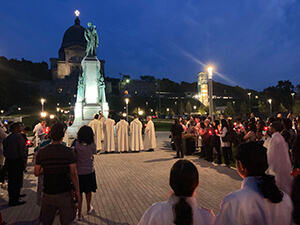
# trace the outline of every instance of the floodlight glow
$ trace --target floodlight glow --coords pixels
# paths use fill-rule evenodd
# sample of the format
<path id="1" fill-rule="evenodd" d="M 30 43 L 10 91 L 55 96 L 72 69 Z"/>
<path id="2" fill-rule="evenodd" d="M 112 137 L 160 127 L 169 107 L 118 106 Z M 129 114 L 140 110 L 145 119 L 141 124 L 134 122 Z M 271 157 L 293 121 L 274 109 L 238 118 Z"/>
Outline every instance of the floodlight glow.
<path id="1" fill-rule="evenodd" d="M 45 99 L 42 98 L 41 101 L 42 106 L 45 102 Z"/>
<path id="2" fill-rule="evenodd" d="M 128 79 L 126 79 L 126 83 L 129 83 L 131 81 Z"/>
<path id="3" fill-rule="evenodd" d="M 56 111 L 59 112 L 60 110 L 60 108 L 56 108 Z"/>
<path id="4" fill-rule="evenodd" d="M 127 105 L 129 102 L 129 98 L 126 98 L 125 101 Z"/>
<path id="5" fill-rule="evenodd" d="M 76 10 L 75 13 L 76 16 L 78 17 L 80 14 L 79 10 Z"/>
<path id="6" fill-rule="evenodd" d="M 212 79 L 213 66 L 212 68 L 211 66 L 207 68 L 208 73 L 209 77 L 209 79 Z"/>
<path id="7" fill-rule="evenodd" d="M 268 99 L 269 104 L 273 103 L 272 102 L 272 99 Z"/>
<path id="8" fill-rule="evenodd" d="M 54 119 L 55 117 L 55 115 L 51 114 L 50 117 L 50 119 Z"/>
<path id="9" fill-rule="evenodd" d="M 46 112 L 41 112 L 41 117 L 44 118 L 48 115 L 47 114 Z"/>
<path id="10" fill-rule="evenodd" d="M 128 115 L 125 113 L 123 113 L 122 116 L 125 117 Z"/>
<path id="11" fill-rule="evenodd" d="M 18 111 L 21 111 L 21 108 L 19 106 Z"/>
<path id="12" fill-rule="evenodd" d="M 138 113 L 140 116 L 143 115 L 143 111 L 141 110 L 139 110 Z"/>
<path id="13" fill-rule="evenodd" d="M 169 112 L 169 108 L 165 109 L 168 111 L 166 112 Z"/>

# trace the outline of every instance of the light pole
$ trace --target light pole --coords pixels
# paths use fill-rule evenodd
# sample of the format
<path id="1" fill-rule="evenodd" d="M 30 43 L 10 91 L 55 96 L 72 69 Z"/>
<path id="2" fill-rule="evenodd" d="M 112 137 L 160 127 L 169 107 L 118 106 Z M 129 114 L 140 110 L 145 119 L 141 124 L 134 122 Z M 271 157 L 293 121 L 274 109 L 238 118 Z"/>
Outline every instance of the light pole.
<path id="1" fill-rule="evenodd" d="M 44 107 L 45 99 L 42 98 L 41 101 L 42 109 L 42 113 L 44 111 Z"/>
<path id="2" fill-rule="evenodd" d="M 291 93 L 292 99 L 292 108 L 293 110 L 294 100 L 295 92 L 293 92 Z"/>
<path id="3" fill-rule="evenodd" d="M 128 108 L 129 98 L 127 98 L 125 99 L 126 107 L 126 113 L 127 123 L 128 121 Z"/>
<path id="4" fill-rule="evenodd" d="M 247 93 L 249 97 L 249 109 L 250 113 L 249 111 L 250 114 L 252 109 L 251 104 L 251 92 Z"/>
<path id="5" fill-rule="evenodd" d="M 208 72 L 209 84 L 209 114 L 211 117 L 212 123 L 213 121 L 213 93 L 212 78 L 213 66 L 212 68 L 211 66 L 207 68 Z"/>
<path id="6" fill-rule="evenodd" d="M 272 114 L 272 99 L 268 99 L 268 101 L 270 105 L 270 117 Z"/>

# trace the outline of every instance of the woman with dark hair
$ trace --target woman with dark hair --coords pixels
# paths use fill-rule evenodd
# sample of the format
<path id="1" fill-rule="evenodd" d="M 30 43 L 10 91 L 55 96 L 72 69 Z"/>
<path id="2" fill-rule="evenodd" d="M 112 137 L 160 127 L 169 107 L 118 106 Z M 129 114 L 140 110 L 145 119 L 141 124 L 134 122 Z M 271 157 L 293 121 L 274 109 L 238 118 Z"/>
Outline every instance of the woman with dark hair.
<path id="1" fill-rule="evenodd" d="M 243 179 L 242 188 L 226 196 L 221 203 L 221 210 L 216 220 L 216 225 L 242 225 L 246 224 L 253 225 L 272 225 L 276 224 L 285 225 L 291 224 L 292 218 L 293 206 L 290 197 L 276 186 L 274 176 L 266 175 L 265 171 L 268 169 L 267 149 L 255 142 L 242 143 L 237 149 L 236 154 L 236 167 L 239 174 Z"/>
<path id="2" fill-rule="evenodd" d="M 228 132 L 228 125 L 226 120 L 224 119 L 222 119 L 221 122 L 221 132 L 217 135 L 220 137 L 222 150 L 224 158 L 225 163 L 228 167 L 229 165 L 230 148 L 231 144 L 230 141 L 223 141 L 223 138 L 227 136 L 226 135 Z"/>
<path id="3" fill-rule="evenodd" d="M 243 138 L 244 141 L 247 142 L 254 142 L 256 139 L 256 127 L 255 123 L 250 122 L 248 125 L 248 127 L 247 131 L 244 132 L 246 132 L 244 137 Z"/>
<path id="4" fill-rule="evenodd" d="M 87 205 L 87 214 L 89 214 L 93 211 L 93 207 L 91 204 L 92 192 L 96 192 L 97 187 L 96 180 L 94 165 L 94 158 L 93 154 L 96 154 L 96 146 L 94 142 L 94 134 L 92 128 L 88 126 L 84 125 L 78 130 L 77 137 L 72 144 L 73 147 L 75 147 L 76 159 L 76 167 L 78 175 L 81 198 L 82 198 L 82 193 L 85 193 L 86 197 Z M 81 208 L 78 208 L 77 218 L 79 221 L 82 217 Z"/>
<path id="5" fill-rule="evenodd" d="M 169 183 L 174 192 L 170 197 L 167 202 L 159 202 L 152 205 L 144 214 L 139 223 L 139 225 L 148 225 L 152 224 L 177 225 L 210 225 L 214 224 L 215 220 L 214 214 L 210 211 L 201 208 L 197 206 L 197 203 L 194 195 L 194 191 L 197 187 L 199 183 L 199 176 L 198 171 L 194 164 L 187 160 L 178 160 L 173 166 L 170 173 L 170 178 Z"/>

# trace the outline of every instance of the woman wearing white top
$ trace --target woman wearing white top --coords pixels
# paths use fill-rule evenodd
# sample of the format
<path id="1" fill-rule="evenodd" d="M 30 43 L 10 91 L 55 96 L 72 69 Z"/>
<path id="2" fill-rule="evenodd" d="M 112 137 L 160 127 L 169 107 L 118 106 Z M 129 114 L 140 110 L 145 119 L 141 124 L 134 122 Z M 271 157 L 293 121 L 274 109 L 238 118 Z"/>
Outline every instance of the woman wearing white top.
<path id="1" fill-rule="evenodd" d="M 178 160 L 173 166 L 171 170 L 169 183 L 174 192 L 171 196 L 168 201 L 164 202 L 159 202 L 154 204 L 145 212 L 138 225 L 184 225 L 213 225 L 215 220 L 215 216 L 211 211 L 203 209 L 197 206 L 196 200 L 193 194 L 195 190 L 199 183 L 199 175 L 197 169 L 194 164 L 187 160 Z"/>
<path id="2" fill-rule="evenodd" d="M 231 151 L 230 146 L 231 145 L 230 141 L 228 142 L 224 142 L 222 138 L 225 137 L 228 131 L 228 124 L 226 120 L 224 119 L 222 119 L 221 122 L 221 132 L 220 134 L 216 134 L 220 137 L 221 144 L 224 160 L 226 165 L 229 166 L 229 161 L 230 149 Z"/>
<path id="3" fill-rule="evenodd" d="M 268 168 L 267 153 L 266 155 L 267 149 L 255 142 L 249 142 L 239 146 L 236 152 L 236 167 L 239 174 L 242 178 L 244 178 L 241 189 L 226 196 L 221 203 L 221 210 L 217 217 L 215 225 L 276 225 L 287 225 L 291 223 L 293 208 L 292 202 L 289 196 L 285 193 L 279 190 L 275 183 L 274 176 L 266 175 L 265 172 Z"/>

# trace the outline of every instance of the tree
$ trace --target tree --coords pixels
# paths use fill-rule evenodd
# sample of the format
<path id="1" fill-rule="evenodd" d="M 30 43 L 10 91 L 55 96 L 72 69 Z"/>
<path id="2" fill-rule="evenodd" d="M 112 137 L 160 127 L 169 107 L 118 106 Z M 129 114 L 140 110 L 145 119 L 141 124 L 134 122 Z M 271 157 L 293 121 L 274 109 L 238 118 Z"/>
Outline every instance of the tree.
<path id="1" fill-rule="evenodd" d="M 209 106 L 205 106 L 202 104 L 199 108 L 199 110 L 198 110 L 200 114 L 208 114 L 209 112 Z"/>
<path id="2" fill-rule="evenodd" d="M 151 82 L 156 80 L 154 76 L 146 75 L 142 76 L 140 76 L 140 79 L 148 82 Z"/>
<path id="3" fill-rule="evenodd" d="M 249 109 L 248 105 L 244 102 L 243 101 L 240 107 L 240 113 L 243 115 L 247 115 L 249 113 Z"/>
<path id="4" fill-rule="evenodd" d="M 293 112 L 296 116 L 300 116 L 300 100 L 297 100 L 297 102 L 296 100 L 293 108 Z"/>
<path id="5" fill-rule="evenodd" d="M 268 101 L 259 101 L 258 104 L 258 108 L 259 112 L 266 116 L 269 115 L 269 106 L 267 102 Z"/>
<path id="6" fill-rule="evenodd" d="M 226 117 L 230 117 L 228 116 L 233 117 L 235 115 L 235 111 L 231 102 L 229 101 L 228 101 L 225 109 L 224 110 L 224 116 Z"/>
<path id="7" fill-rule="evenodd" d="M 186 107 L 186 111 L 189 115 L 192 111 L 192 107 L 190 101 L 188 101 Z"/>
<path id="8" fill-rule="evenodd" d="M 179 111 L 180 115 L 183 115 L 185 113 L 185 109 L 183 103 L 184 102 L 180 102 L 180 110 Z"/>

